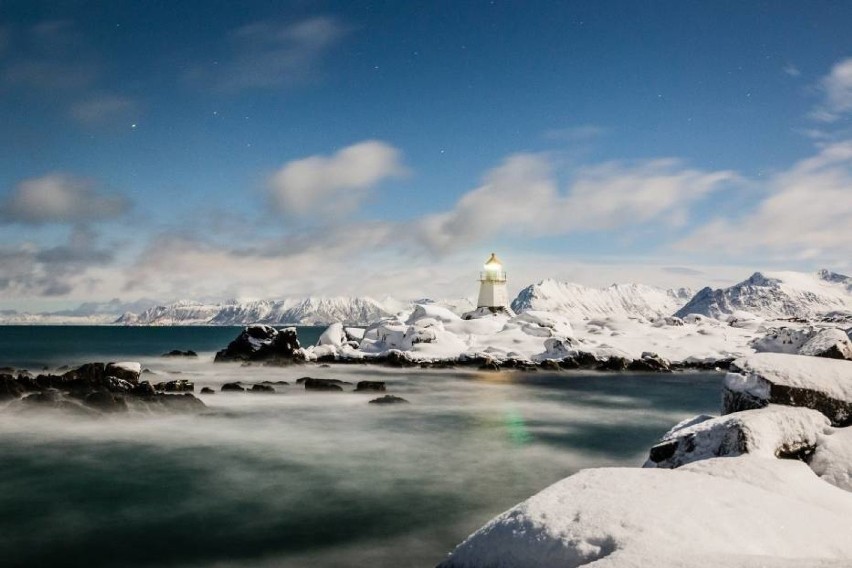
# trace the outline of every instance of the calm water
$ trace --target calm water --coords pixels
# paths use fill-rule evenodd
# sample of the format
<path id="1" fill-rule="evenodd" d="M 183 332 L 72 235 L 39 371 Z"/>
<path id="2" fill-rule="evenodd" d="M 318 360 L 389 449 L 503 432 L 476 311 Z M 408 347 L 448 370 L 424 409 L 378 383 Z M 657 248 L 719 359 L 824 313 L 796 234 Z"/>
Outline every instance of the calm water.
<path id="1" fill-rule="evenodd" d="M 236 331 L 211 328 L 107 328 L 132 346 L 132 351 L 114 351 L 120 341 L 95 334 L 97 345 L 78 343 L 79 352 L 101 359 L 138 359 L 161 377 L 180 376 L 217 388 L 225 381 L 290 380 L 275 394 L 217 394 L 204 397 L 210 411 L 200 416 L 130 415 L 92 420 L 0 409 L 0 566 L 333 566 L 415 567 L 436 565 L 453 546 L 494 515 L 582 467 L 640 465 L 651 443 L 675 422 L 693 414 L 718 411 L 720 375 L 710 374 L 647 375 L 482 373 L 471 371 L 402 371 L 371 366 L 271 368 L 212 363 L 212 351 L 226 344 Z M 366 403 L 372 397 L 354 393 L 306 393 L 294 380 L 303 375 L 351 380 L 385 379 L 389 391 L 410 400 L 410 405 L 380 408 Z M 204 351 L 199 360 L 171 360 L 149 355 L 175 348 Z M 15 349 L 8 335 L 3 335 L 3 350 Z M 153 346 L 143 347 L 141 337 L 149 337 Z M 79 328 L 63 328 L 66 333 L 80 333 Z"/>

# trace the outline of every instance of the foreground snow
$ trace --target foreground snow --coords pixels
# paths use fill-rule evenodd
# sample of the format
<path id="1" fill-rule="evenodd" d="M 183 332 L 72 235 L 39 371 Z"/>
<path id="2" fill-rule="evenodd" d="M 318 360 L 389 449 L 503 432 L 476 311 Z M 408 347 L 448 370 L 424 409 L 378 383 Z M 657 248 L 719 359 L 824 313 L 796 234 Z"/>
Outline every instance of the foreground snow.
<path id="1" fill-rule="evenodd" d="M 852 362 L 821 359 L 800 355 L 762 353 L 735 361 L 724 388 L 740 389 L 773 404 L 736 412 L 717 418 L 701 415 L 675 425 L 651 451 L 645 468 L 589 469 L 562 480 L 490 521 L 456 548 L 441 568 L 610 567 L 736 567 L 852 566 L 852 540 L 849 533 L 852 516 L 852 427 L 837 427 L 836 405 L 824 405 L 828 398 L 841 405 L 852 402 Z"/>
<path id="2" fill-rule="evenodd" d="M 508 567 L 567 568 L 589 564 L 596 567 L 665 566 L 848 566 L 852 555 L 852 539 L 848 539 L 849 520 L 852 516 L 852 495 L 821 481 L 804 463 L 747 456 L 736 458 L 715 458 L 672 470 L 617 468 L 589 469 L 564 479 L 492 520 L 457 548 L 443 568 Z"/>

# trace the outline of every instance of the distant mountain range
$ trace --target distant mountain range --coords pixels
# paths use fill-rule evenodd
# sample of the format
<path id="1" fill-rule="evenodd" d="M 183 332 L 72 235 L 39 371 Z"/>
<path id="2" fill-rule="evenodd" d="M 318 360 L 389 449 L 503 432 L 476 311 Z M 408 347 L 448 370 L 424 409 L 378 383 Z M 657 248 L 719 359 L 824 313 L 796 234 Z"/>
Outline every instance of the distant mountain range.
<path id="1" fill-rule="evenodd" d="M 548 279 L 524 288 L 510 305 L 515 312 L 533 310 L 555 312 L 577 320 L 604 317 L 628 317 L 650 319 L 673 314 L 682 317 L 693 313 L 720 319 L 738 312 L 748 312 L 758 317 L 769 319 L 794 317 L 812 319 L 836 312 L 847 315 L 852 313 L 852 278 L 825 270 L 813 274 L 792 272 L 756 273 L 746 280 L 728 288 L 717 289 L 705 288 L 694 295 L 690 289 L 665 289 L 639 284 L 619 284 L 598 288 Z M 415 304 L 436 303 L 460 314 L 475 308 L 470 299 L 440 300 L 423 299 L 402 301 L 389 297 L 379 300 L 366 297 L 310 297 L 276 300 L 233 300 L 222 302 L 181 301 L 161 305 L 149 299 L 125 304 L 118 300 L 102 303 L 86 303 L 73 310 L 36 314 L 0 311 L 0 324 L 107 324 L 130 325 L 243 325 L 254 323 L 277 325 L 323 325 L 336 322 L 359 326 L 411 309 Z"/>
<path id="2" fill-rule="evenodd" d="M 674 289 L 665 289 L 639 284 L 616 284 L 603 288 L 595 288 L 572 283 L 547 279 L 523 289 L 511 304 L 512 309 L 517 313 L 530 310 L 556 312 L 577 320 L 611 316 L 626 317 L 638 317 L 649 319 L 670 315 L 683 306 L 693 295 L 692 291 L 686 288 Z"/>
<path id="3" fill-rule="evenodd" d="M 783 272 L 762 273 L 757 271 L 748 279 L 728 288 L 718 289 L 704 288 L 675 314 L 682 317 L 692 313 L 718 318 L 740 311 L 747 312 L 765 318 L 800 318 L 811 319 L 833 312 L 852 312 L 852 278 L 826 270 L 815 273 Z"/>

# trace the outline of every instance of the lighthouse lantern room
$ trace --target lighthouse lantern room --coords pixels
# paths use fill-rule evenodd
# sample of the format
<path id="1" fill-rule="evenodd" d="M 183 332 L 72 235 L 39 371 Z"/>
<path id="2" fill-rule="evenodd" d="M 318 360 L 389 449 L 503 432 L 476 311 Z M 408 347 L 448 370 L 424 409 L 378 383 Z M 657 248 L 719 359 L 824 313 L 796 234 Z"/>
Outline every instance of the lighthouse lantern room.
<path id="1" fill-rule="evenodd" d="M 484 266 L 484 270 L 480 273 L 480 288 L 477 306 L 479 308 L 494 308 L 505 310 L 508 304 L 507 283 L 506 275 L 502 263 L 493 252 L 490 257 L 486 262 Z"/>

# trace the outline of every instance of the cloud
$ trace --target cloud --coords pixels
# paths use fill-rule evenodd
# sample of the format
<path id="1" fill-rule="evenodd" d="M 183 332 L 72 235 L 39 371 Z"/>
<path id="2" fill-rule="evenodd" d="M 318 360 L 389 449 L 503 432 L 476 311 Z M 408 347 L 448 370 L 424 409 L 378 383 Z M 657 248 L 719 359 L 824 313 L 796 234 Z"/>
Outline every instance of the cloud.
<path id="1" fill-rule="evenodd" d="M 678 244 L 679 248 L 687 250 L 718 251 L 733 257 L 748 254 L 772 254 L 785 259 L 818 259 L 847 263 L 852 246 L 852 140 L 824 146 L 816 155 L 801 161 L 788 170 L 775 175 L 766 185 L 766 197 L 752 210 L 738 215 L 732 211 L 730 216 L 717 218 L 698 230 Z"/>
<path id="2" fill-rule="evenodd" d="M 348 31 L 347 27 L 334 17 L 318 16 L 299 21 L 287 23 L 268 21 L 261 21 L 246 25 L 231 31 L 227 38 L 228 52 L 210 64 L 193 68 L 188 76 L 191 81 L 225 91 L 297 86 L 316 78 L 320 65 L 330 49 L 339 43 Z"/>
<path id="3" fill-rule="evenodd" d="M 100 66 L 73 22 L 66 20 L 46 20 L 23 30 L 7 29 L 5 33 L 7 48 L 0 55 L 6 55 L 0 63 L 0 82 L 10 87 L 25 88 L 33 88 L 46 91 L 82 89 L 92 84 L 98 76 Z"/>
<path id="4" fill-rule="evenodd" d="M 79 101 L 73 104 L 70 109 L 71 117 L 80 123 L 89 126 L 99 126 L 122 121 L 130 123 L 139 110 L 138 105 L 134 99 L 124 96 L 113 94 L 99 94 Z"/>
<path id="5" fill-rule="evenodd" d="M 405 174 L 406 170 L 401 161 L 401 152 L 389 144 L 374 140 L 368 140 L 347 147 L 330 156 L 313 156 L 288 162 L 268 179 L 267 190 L 273 205 L 282 213 L 289 216 L 298 216 L 315 214 L 340 215 L 354 210 L 369 194 L 369 190 L 382 181 Z"/>
<path id="6" fill-rule="evenodd" d="M 53 223 L 68 223 L 75 224 L 117 218 L 129 210 L 130 204 L 126 197 L 119 194 L 100 191 L 96 190 L 92 181 L 59 173 L 53 173 L 41 177 L 25 180 L 19 183 L 4 200 L 0 201 L 0 221 L 8 223 L 38 224 Z"/>
<path id="7" fill-rule="evenodd" d="M 785 65 L 783 69 L 784 73 L 791 77 L 799 77 L 801 74 L 800 70 L 794 64 L 790 63 Z"/>
<path id="8" fill-rule="evenodd" d="M 52 247 L 42 247 L 27 242 L 14 245 L 0 245 L 0 291 L 6 297 L 64 296 L 74 291 L 98 285 L 97 281 L 86 274 L 89 268 L 111 264 L 114 257 L 111 251 L 98 248 L 96 235 L 89 229 L 77 226 L 70 233 L 66 243 Z"/>
<path id="9" fill-rule="evenodd" d="M 814 110 L 811 114 L 811 118 L 824 122 L 834 122 L 852 111 L 852 56 L 839 61 L 832 67 L 831 72 L 820 81 L 819 88 L 823 96 L 823 100 Z"/>
<path id="10" fill-rule="evenodd" d="M 462 243 L 483 241 L 499 234 L 530 236 L 564 235 L 575 232 L 598 231 L 651 223 L 674 225 L 683 223 L 692 204 L 727 183 L 737 181 L 738 177 L 731 171 L 708 172 L 685 168 L 681 162 L 671 159 L 659 159 L 632 163 L 610 162 L 580 169 L 565 192 L 560 192 L 549 156 L 538 154 L 518 154 L 508 158 L 499 166 L 486 175 L 481 186 L 464 195 L 451 211 L 428 216 L 421 221 L 418 228 L 421 239 L 433 252 L 448 252 Z"/>

